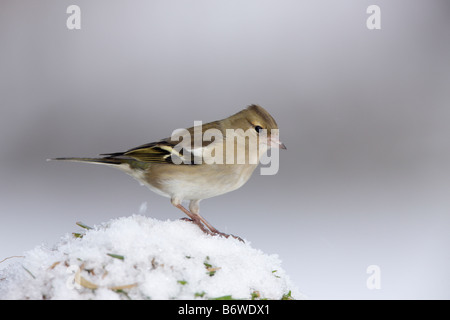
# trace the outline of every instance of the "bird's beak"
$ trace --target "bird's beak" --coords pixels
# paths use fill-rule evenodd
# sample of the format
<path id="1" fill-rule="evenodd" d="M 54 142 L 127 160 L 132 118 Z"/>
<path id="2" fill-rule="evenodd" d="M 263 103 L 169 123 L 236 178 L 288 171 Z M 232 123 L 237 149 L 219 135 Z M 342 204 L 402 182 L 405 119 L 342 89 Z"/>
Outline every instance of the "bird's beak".
<path id="1" fill-rule="evenodd" d="M 274 148 L 285 149 L 287 149 L 284 143 L 281 142 L 277 136 L 275 136 L 270 138 L 270 146 Z"/>

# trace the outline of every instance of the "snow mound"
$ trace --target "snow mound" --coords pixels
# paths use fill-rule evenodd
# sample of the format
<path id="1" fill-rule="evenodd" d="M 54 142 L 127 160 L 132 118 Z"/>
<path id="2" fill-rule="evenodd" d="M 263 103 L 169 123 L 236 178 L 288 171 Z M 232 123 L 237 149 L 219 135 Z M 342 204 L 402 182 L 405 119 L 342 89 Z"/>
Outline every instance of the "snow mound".
<path id="1" fill-rule="evenodd" d="M 276 255 L 268 255 L 236 239 L 205 235 L 197 226 L 185 221 L 161 221 L 139 215 L 116 219 L 90 229 L 83 229 L 82 234 L 66 234 L 52 250 L 41 245 L 25 253 L 24 257 L 0 271 L 0 299 L 215 299 L 219 298 L 246 299 L 273 299 L 302 298 L 281 267 L 281 262 Z"/>

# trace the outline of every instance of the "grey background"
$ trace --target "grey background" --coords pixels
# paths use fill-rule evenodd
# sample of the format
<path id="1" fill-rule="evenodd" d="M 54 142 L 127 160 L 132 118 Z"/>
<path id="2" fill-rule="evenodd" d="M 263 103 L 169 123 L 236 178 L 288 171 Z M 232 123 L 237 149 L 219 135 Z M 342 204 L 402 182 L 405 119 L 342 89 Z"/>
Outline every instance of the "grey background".
<path id="1" fill-rule="evenodd" d="M 182 213 L 123 173 L 106 167 L 81 164 L 46 162 L 45 158 L 61 156 L 93 156 L 99 153 L 120 151 L 170 135 L 173 129 L 193 125 L 193 120 L 212 121 L 232 114 L 252 103 L 258 103 L 270 111 L 280 126 L 281 137 L 289 149 L 280 153 L 280 170 L 276 176 L 255 175 L 241 190 L 202 202 L 202 214 L 220 230 L 240 235 L 265 252 L 278 254 L 296 286 L 313 299 L 450 298 L 449 172 L 450 102 L 450 3 L 446 1 L 316 1 L 211 0 L 171 1 L 1 1 L 0 10 L 0 260 L 45 242 L 50 248 L 63 234 L 78 230 L 76 220 L 91 225 L 138 212 L 141 203 L 148 202 L 148 215 L 159 219 L 179 219 Z M 381 30 L 371 31 L 366 28 L 366 8 L 373 3 L 381 6 Z M 71 31 L 66 28 L 66 9 L 71 3 L 81 6 L 81 30 Z M 381 290 L 366 289 L 366 268 L 373 263 L 381 268 Z"/>

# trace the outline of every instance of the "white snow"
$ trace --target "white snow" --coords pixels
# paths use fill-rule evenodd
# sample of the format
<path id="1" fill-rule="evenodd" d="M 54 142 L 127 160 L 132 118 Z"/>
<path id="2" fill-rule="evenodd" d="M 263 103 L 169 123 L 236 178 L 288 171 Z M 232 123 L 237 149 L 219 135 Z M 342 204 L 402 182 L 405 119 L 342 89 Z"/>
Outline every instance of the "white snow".
<path id="1" fill-rule="evenodd" d="M 115 219 L 89 230 L 81 229 L 82 239 L 70 234 L 65 235 L 53 249 L 39 246 L 25 253 L 23 258 L 19 258 L 0 272 L 0 299 L 211 299 L 230 296 L 234 299 L 281 299 L 290 293 L 295 300 L 303 297 L 291 282 L 281 266 L 281 262 L 276 255 L 269 255 L 251 247 L 250 242 L 243 243 L 236 239 L 205 235 L 197 226 L 185 221 L 161 221 L 140 215 L 134 215 L 130 217 Z"/>

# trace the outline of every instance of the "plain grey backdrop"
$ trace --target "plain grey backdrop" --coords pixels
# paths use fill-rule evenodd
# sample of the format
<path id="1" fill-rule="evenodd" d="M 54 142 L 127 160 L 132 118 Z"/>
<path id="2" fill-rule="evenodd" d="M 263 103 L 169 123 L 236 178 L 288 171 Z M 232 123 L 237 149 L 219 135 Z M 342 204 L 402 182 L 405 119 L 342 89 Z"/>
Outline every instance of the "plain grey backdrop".
<path id="1" fill-rule="evenodd" d="M 247 238 L 255 248 L 279 255 L 288 274 L 301 291 L 313 299 L 450 299 L 450 2 L 446 0 L 415 1 L 249 0 L 48 1 L 0 1 L 0 259 L 20 254 L 44 242 L 49 248 L 64 234 L 79 230 L 76 220 L 92 225 L 139 212 L 140 204 L 147 202 L 147 215 L 159 219 L 177 219 L 184 216 L 165 199 L 153 193 L 116 169 L 86 164 L 46 162 L 47 158 L 65 156 L 94 156 L 100 153 L 116 152 L 169 136 L 173 129 L 192 126 L 194 120 L 211 121 L 229 116 L 252 103 L 263 105 L 280 125 L 280 136 L 289 149 L 280 153 L 280 170 L 276 176 L 255 175 L 240 190 L 202 202 L 202 213 L 217 229 Z M 381 31 L 366 28 L 367 7 L 373 3 L 381 7 Z M 81 8 L 81 30 L 68 30 L 66 8 L 73 3 Z M 381 267 L 381 289 L 369 290 L 366 285 L 368 265 Z"/>

